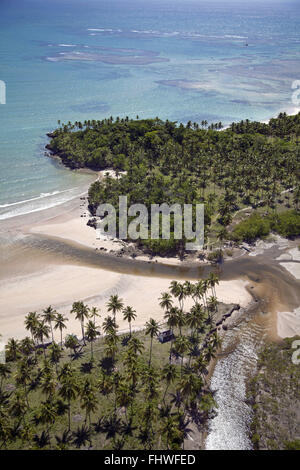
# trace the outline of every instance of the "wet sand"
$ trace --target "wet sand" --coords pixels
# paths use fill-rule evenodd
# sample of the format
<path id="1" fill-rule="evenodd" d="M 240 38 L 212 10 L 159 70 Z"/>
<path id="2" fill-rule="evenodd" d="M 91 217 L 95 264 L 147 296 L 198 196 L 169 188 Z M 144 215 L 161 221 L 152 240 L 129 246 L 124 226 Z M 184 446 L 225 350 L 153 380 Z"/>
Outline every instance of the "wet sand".
<path id="1" fill-rule="evenodd" d="M 161 322 L 164 314 L 158 305 L 160 293 L 167 290 L 171 279 L 189 279 L 194 280 L 205 277 L 211 270 L 219 272 L 221 281 L 217 289 L 218 300 L 227 303 L 238 303 L 245 307 L 253 296 L 261 300 L 259 314 L 272 316 L 272 338 L 277 339 L 298 329 L 298 325 L 293 323 L 291 315 L 281 318 L 279 331 L 277 331 L 277 312 L 292 312 L 300 306 L 299 281 L 276 260 L 282 253 L 275 246 L 254 257 L 245 256 L 225 263 L 217 267 L 213 267 L 197 262 L 190 264 L 177 259 L 163 260 L 132 259 L 116 256 L 115 251 L 119 249 L 120 243 L 100 241 L 96 239 L 95 230 L 86 225 L 88 219 L 87 214 L 86 202 L 77 198 L 67 203 L 48 210 L 0 221 L 0 248 L 1 260 L 0 283 L 0 331 L 6 340 L 10 336 L 23 337 L 25 333 L 23 323 L 25 315 L 30 311 L 40 311 L 50 304 L 63 313 L 68 314 L 73 301 L 82 300 L 90 305 L 99 307 L 104 317 L 106 314 L 105 303 L 111 294 L 117 293 L 123 298 L 126 305 L 130 305 L 136 309 L 138 315 L 134 327 L 142 327 L 150 316 Z M 69 329 L 78 334 L 80 329 L 75 320 L 69 321 Z M 120 329 L 126 328 L 127 324 L 118 318 Z M 111 253 L 100 251 L 101 247 L 106 247 Z"/>

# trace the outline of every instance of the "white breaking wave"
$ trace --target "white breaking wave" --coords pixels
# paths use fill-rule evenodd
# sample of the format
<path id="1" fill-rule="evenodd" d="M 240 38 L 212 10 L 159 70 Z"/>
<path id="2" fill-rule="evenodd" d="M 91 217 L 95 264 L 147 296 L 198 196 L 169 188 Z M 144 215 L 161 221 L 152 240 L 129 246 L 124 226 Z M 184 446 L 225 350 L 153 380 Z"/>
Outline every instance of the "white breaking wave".
<path id="1" fill-rule="evenodd" d="M 155 30 L 138 30 L 134 29 L 126 31 L 121 29 L 101 28 L 89 28 L 86 30 L 93 33 L 90 35 L 95 35 L 95 33 L 127 33 L 145 35 L 150 35 L 164 37 L 174 37 L 179 36 L 185 39 L 192 38 L 197 38 L 220 39 L 248 39 L 247 36 L 236 35 L 232 34 L 220 35 L 208 35 L 202 34 L 198 32 L 186 32 L 172 31 L 166 32 Z"/>
<path id="2" fill-rule="evenodd" d="M 67 192 L 77 188 L 71 188 L 71 189 L 60 191 L 58 191 L 58 190 L 51 193 L 41 193 L 39 196 L 25 200 L 18 201 L 13 203 L 3 204 L 5 205 L 0 205 L 0 208 L 4 208 L 21 204 L 37 200 L 50 196 L 52 196 L 61 193 Z"/>
<path id="3" fill-rule="evenodd" d="M 59 191 L 55 191 L 51 193 L 42 193 L 38 196 L 33 198 L 12 203 L 8 204 L 0 205 L 0 220 L 2 220 L 18 216 L 36 212 L 54 207 L 70 200 L 81 195 L 85 194 L 85 192 L 82 192 L 82 188 L 75 187 L 70 189 Z M 6 212 L 5 209 L 9 209 Z"/>

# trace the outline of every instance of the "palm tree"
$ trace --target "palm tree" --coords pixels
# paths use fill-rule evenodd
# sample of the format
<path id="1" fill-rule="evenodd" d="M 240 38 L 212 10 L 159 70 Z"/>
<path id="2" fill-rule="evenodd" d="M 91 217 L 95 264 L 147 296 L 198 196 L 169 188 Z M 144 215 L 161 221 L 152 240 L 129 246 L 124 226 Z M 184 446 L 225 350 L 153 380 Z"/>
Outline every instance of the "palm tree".
<path id="1" fill-rule="evenodd" d="M 51 332 L 52 338 L 52 342 L 54 342 L 54 338 L 53 331 L 52 322 L 55 320 L 57 313 L 52 307 L 51 305 L 44 309 L 43 312 L 42 316 L 43 318 L 45 323 L 48 324 L 49 324 Z"/>
<path id="2" fill-rule="evenodd" d="M 106 305 L 107 305 L 107 308 L 108 312 L 112 312 L 114 316 L 114 320 L 116 321 L 116 313 L 122 310 L 124 305 L 123 300 L 119 298 L 117 294 L 116 295 L 112 295 Z"/>
<path id="3" fill-rule="evenodd" d="M 54 424 L 57 416 L 57 412 L 56 407 L 53 403 L 52 403 L 48 401 L 42 403 L 37 411 L 36 415 L 39 422 L 46 425 L 47 427 L 47 433 L 49 433 L 49 427 Z"/>
<path id="4" fill-rule="evenodd" d="M 43 393 L 47 396 L 47 400 L 50 402 L 53 401 L 55 394 L 57 385 L 58 385 L 57 381 L 54 376 L 53 373 L 47 373 L 42 377 L 40 386 Z"/>
<path id="5" fill-rule="evenodd" d="M 98 334 L 97 328 L 94 322 L 90 320 L 88 321 L 86 328 L 86 336 L 90 342 L 91 344 L 91 359 L 93 359 L 93 345 L 94 341 L 99 333 Z"/>
<path id="6" fill-rule="evenodd" d="M 92 307 L 90 310 L 91 317 L 92 317 L 95 324 L 96 320 L 96 317 L 100 317 L 101 316 L 99 312 L 98 314 L 99 310 L 98 311 L 97 307 Z"/>
<path id="7" fill-rule="evenodd" d="M 192 333 L 193 333 L 197 330 L 202 327 L 204 318 L 205 312 L 203 308 L 199 303 L 195 303 L 188 314 L 187 315 L 186 319 L 188 326 L 192 329 Z M 198 333 L 197 336 L 198 338 Z"/>
<path id="8" fill-rule="evenodd" d="M 98 407 L 98 401 L 95 392 L 92 390 L 87 393 L 82 394 L 81 401 L 81 406 L 86 412 L 85 423 L 86 423 L 88 419 L 90 424 L 91 424 L 91 413 L 95 413 L 97 411 Z"/>
<path id="9" fill-rule="evenodd" d="M 175 349 L 181 357 L 181 371 L 180 375 L 182 375 L 182 370 L 183 364 L 184 354 L 189 348 L 190 344 L 188 340 L 185 336 L 179 336 L 175 341 L 174 345 Z"/>
<path id="10" fill-rule="evenodd" d="M 146 324 L 146 328 L 145 333 L 146 335 L 150 335 L 151 339 L 150 347 L 149 366 L 151 365 L 152 354 L 153 338 L 153 337 L 158 335 L 160 330 L 159 325 L 154 319 L 150 318 L 150 319 Z"/>
<path id="11" fill-rule="evenodd" d="M 66 329 L 67 327 L 65 323 L 65 322 L 69 320 L 61 314 L 59 313 L 58 312 L 54 320 L 55 324 L 54 323 L 54 328 L 55 330 L 58 329 L 60 330 L 61 342 L 61 347 L 63 346 L 62 333 L 63 329 Z"/>
<path id="12" fill-rule="evenodd" d="M 20 341 L 20 350 L 23 355 L 28 356 L 35 350 L 35 346 L 34 342 L 31 338 L 27 337 L 26 337 Z"/>
<path id="13" fill-rule="evenodd" d="M 168 292 L 165 292 L 161 294 L 160 302 L 159 303 L 160 307 L 168 312 L 171 308 L 173 306 L 173 302 L 172 297 Z"/>
<path id="14" fill-rule="evenodd" d="M 171 330 L 171 339 L 169 355 L 169 362 L 171 362 L 172 354 L 172 350 L 174 338 L 174 329 L 177 325 L 177 318 L 178 310 L 180 310 L 176 307 L 171 307 L 170 310 L 165 313 L 164 318 L 165 319 L 167 320 L 167 324 L 168 326 Z"/>
<path id="15" fill-rule="evenodd" d="M 27 388 L 27 384 L 31 381 L 32 375 L 32 368 L 31 368 L 26 360 L 23 360 L 18 363 L 18 366 L 17 371 L 15 375 L 16 384 L 19 385 L 23 385 L 27 403 L 27 404 L 29 408 L 28 395 L 29 392 Z"/>
<path id="16" fill-rule="evenodd" d="M 130 338 L 132 334 L 131 328 L 131 324 L 132 320 L 135 320 L 136 316 L 136 312 L 132 307 L 128 306 L 127 307 L 123 309 L 123 319 L 124 321 L 128 321 L 129 325 L 130 334 Z"/>
<path id="17" fill-rule="evenodd" d="M 25 318 L 25 328 L 29 331 L 30 331 L 32 338 L 32 340 L 34 340 L 36 328 L 39 320 L 39 316 L 38 316 L 37 312 L 29 312 L 27 316 Z"/>
<path id="18" fill-rule="evenodd" d="M 72 306 L 71 313 L 75 313 L 75 319 L 79 320 L 81 324 L 82 334 L 82 338 L 84 345 L 85 343 L 84 330 L 84 320 L 88 318 L 89 314 L 89 310 L 87 306 L 81 301 L 76 301 L 78 302 L 74 302 Z"/>
<path id="19" fill-rule="evenodd" d="M 107 316 L 104 320 L 102 324 L 102 327 L 105 334 L 107 334 L 112 331 L 116 331 L 117 327 L 115 320 L 115 319 L 111 318 L 113 317 Z"/>
<path id="20" fill-rule="evenodd" d="M 53 343 L 50 347 L 49 349 L 50 353 L 50 361 L 56 366 L 56 370 L 58 373 L 58 364 L 62 356 L 62 352 L 61 348 L 57 343 Z"/>
<path id="21" fill-rule="evenodd" d="M 163 397 L 163 401 L 165 401 L 165 396 L 166 398 L 167 391 L 171 383 L 173 383 L 177 377 L 177 370 L 175 365 L 171 364 L 166 364 L 163 369 L 162 372 L 162 379 L 166 381 L 166 388 Z"/>
<path id="22" fill-rule="evenodd" d="M 0 363 L 0 374 L 1 380 L 0 387 L 0 391 L 2 391 L 3 381 L 9 377 L 11 372 L 10 366 L 4 363 Z"/>
<path id="23" fill-rule="evenodd" d="M 20 346 L 19 341 L 14 339 L 15 338 L 10 338 L 12 339 L 9 339 L 6 346 L 5 345 L 5 350 L 6 360 L 11 361 L 16 361 L 20 355 Z"/>
<path id="24" fill-rule="evenodd" d="M 170 285 L 170 290 L 173 296 L 177 298 L 178 298 L 180 309 L 183 310 L 183 302 L 186 295 L 186 292 L 183 284 L 182 284 L 177 281 L 172 281 Z"/>
<path id="25" fill-rule="evenodd" d="M 74 335 L 68 335 L 65 340 L 65 346 L 70 349 L 72 349 L 75 355 L 76 350 L 79 346 L 79 342 L 76 336 Z"/>
<path id="26" fill-rule="evenodd" d="M 44 341 L 45 338 L 49 338 L 50 328 L 44 321 L 39 321 L 36 327 L 35 336 L 36 338 L 42 342 L 43 350 L 45 359 L 46 359 L 46 355 Z"/>
<path id="27" fill-rule="evenodd" d="M 212 291 L 212 296 L 215 297 L 216 297 L 216 293 L 215 286 L 219 284 L 219 278 L 215 273 L 211 272 L 208 277 L 207 282 L 208 286 L 210 286 Z"/>
<path id="28" fill-rule="evenodd" d="M 135 354 L 133 355 L 142 354 L 143 350 L 144 350 L 144 346 L 141 340 L 140 340 L 136 337 L 131 337 L 129 341 L 128 342 L 128 350 L 133 352 Z"/>
<path id="29" fill-rule="evenodd" d="M 182 310 L 181 309 L 177 309 L 176 312 L 176 322 L 177 326 L 179 329 L 180 336 L 182 336 L 182 328 L 185 326 L 186 322 L 186 317 Z"/>
<path id="30" fill-rule="evenodd" d="M 68 428 L 70 432 L 71 426 L 71 402 L 76 399 L 80 389 L 75 377 L 74 377 L 73 373 L 70 375 L 61 377 L 61 387 L 59 391 L 60 396 L 68 402 Z"/>
<path id="31" fill-rule="evenodd" d="M 207 285 L 205 281 L 206 280 L 200 280 L 195 284 L 194 289 L 194 294 L 195 298 L 196 298 L 203 303 L 203 304 L 206 309 L 206 297 Z"/>

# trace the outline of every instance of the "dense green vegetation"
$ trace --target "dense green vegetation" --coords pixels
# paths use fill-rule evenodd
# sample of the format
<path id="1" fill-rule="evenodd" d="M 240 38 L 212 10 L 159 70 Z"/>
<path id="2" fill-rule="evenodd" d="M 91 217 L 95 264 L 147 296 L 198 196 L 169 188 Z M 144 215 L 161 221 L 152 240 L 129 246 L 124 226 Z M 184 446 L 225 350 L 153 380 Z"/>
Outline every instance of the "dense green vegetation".
<path id="1" fill-rule="evenodd" d="M 243 220 L 235 226 L 232 232 L 232 240 L 251 242 L 258 238 L 265 238 L 272 231 L 284 237 L 294 237 L 300 235 L 300 213 L 293 210 L 289 210 L 278 214 L 274 213 L 263 217 L 259 213 L 255 212 L 249 217 Z"/>
<path id="2" fill-rule="evenodd" d="M 300 392 L 299 388 L 300 376 L 300 368 L 299 364 L 294 364 L 292 360 L 292 356 L 295 351 L 292 347 L 293 342 L 300 339 L 300 337 L 286 338 L 282 344 L 269 344 L 262 349 L 259 354 L 257 374 L 249 381 L 248 388 L 248 398 L 253 410 L 253 417 L 251 425 L 251 436 L 255 449 L 266 450 L 300 450 L 300 425 L 299 421 L 300 405 Z"/>
<path id="3" fill-rule="evenodd" d="M 6 347 L 6 363 L 0 365 L 0 449 L 73 449 L 82 448 L 105 449 L 178 449 L 183 447 L 185 439 L 194 432 L 204 432 L 208 420 L 214 413 L 215 401 L 206 381 L 209 361 L 213 358 L 220 341 L 215 329 L 216 313 L 221 313 L 215 295 L 216 276 L 212 274 L 209 278 L 196 283 L 172 281 L 169 292 L 162 293 L 158 303 L 164 312 L 164 326 L 151 319 L 147 322 L 144 331 L 132 332 L 132 325 L 137 313 L 116 295 L 111 296 L 107 303 L 107 311 L 100 327 L 95 324 L 100 315 L 96 308 L 90 308 L 81 301 L 74 302 L 71 312 L 80 323 L 83 337 L 81 341 L 71 333 L 62 342 L 62 332 L 66 331 L 68 318 L 49 307 L 40 314 L 31 311 L 26 317 L 25 325 L 31 336 L 19 341 L 10 338 Z M 172 341 L 162 344 L 156 339 L 159 331 L 168 327 L 173 333 Z M 121 314 L 129 324 L 129 334 L 118 335 L 117 321 Z M 61 342 L 55 342 L 53 335 L 56 330 L 59 334 Z M 51 338 L 51 344 L 45 344 Z"/>
<path id="4" fill-rule="evenodd" d="M 51 134 L 51 140 L 47 148 L 60 157 L 64 164 L 72 168 L 115 169 L 117 178 L 107 177 L 91 185 L 89 192 L 89 207 L 94 215 L 99 204 L 104 202 L 111 203 L 117 208 L 119 195 L 128 195 L 128 204 L 143 203 L 149 210 L 152 203 L 205 204 L 205 232 L 207 244 L 213 245 L 218 241 L 227 238 L 226 227 L 230 229 L 232 221 L 240 210 L 247 207 L 254 209 L 263 208 L 269 212 L 281 206 L 298 210 L 300 199 L 300 156 L 299 137 L 300 115 L 292 116 L 282 114 L 276 119 L 272 119 L 269 124 L 253 123 L 246 121 L 231 125 L 230 129 L 220 130 L 221 125 L 208 127 L 204 120 L 201 126 L 190 122 L 185 125 L 158 119 L 135 120 L 123 119 L 79 122 L 63 124 Z M 137 242 L 153 253 L 165 254 L 182 250 L 184 241 L 173 240 L 171 230 L 171 240 L 146 240 Z"/>

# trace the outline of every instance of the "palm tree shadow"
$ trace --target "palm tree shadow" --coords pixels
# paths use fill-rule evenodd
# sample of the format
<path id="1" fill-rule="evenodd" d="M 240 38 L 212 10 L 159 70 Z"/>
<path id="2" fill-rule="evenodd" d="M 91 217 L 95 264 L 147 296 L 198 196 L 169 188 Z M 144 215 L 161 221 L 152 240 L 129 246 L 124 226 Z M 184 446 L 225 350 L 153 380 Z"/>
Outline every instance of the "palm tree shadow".
<path id="1" fill-rule="evenodd" d="M 85 374 L 91 373 L 91 372 L 94 367 L 94 365 L 92 361 L 88 361 L 90 362 L 82 363 L 80 369 L 80 371 L 83 373 L 87 373 Z"/>
<path id="2" fill-rule="evenodd" d="M 92 433 L 90 428 L 84 425 L 82 426 L 77 428 L 77 429 L 73 434 L 74 438 L 73 443 L 75 444 L 76 448 L 79 448 L 86 445 L 88 443 L 90 448 L 92 446 L 91 437 Z"/>
<path id="3" fill-rule="evenodd" d="M 121 343 L 123 347 L 126 347 L 130 339 L 130 335 L 127 335 L 123 337 Z"/>
<path id="4" fill-rule="evenodd" d="M 81 351 L 77 351 L 71 354 L 70 355 L 70 356 L 72 360 L 72 361 L 80 359 L 83 357 L 83 351 L 79 350 Z"/>
<path id="5" fill-rule="evenodd" d="M 106 357 L 105 357 L 99 362 L 99 366 L 108 374 L 113 372 L 115 365 L 115 361 L 113 357 L 108 356 Z"/>

